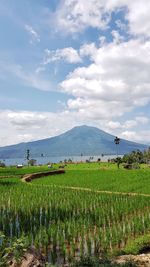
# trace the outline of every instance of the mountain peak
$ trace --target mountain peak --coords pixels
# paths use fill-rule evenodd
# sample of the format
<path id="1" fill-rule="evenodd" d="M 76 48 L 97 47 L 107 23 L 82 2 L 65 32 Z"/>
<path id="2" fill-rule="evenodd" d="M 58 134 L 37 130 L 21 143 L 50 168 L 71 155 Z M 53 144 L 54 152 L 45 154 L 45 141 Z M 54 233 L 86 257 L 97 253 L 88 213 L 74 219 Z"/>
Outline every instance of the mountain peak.
<path id="1" fill-rule="evenodd" d="M 116 146 L 114 142 L 115 136 L 105 132 L 96 127 L 84 125 L 80 125 L 75 127 L 68 131 L 60 135 L 54 137 L 32 142 L 25 143 L 6 147 L 0 148 L 0 158 L 11 158 L 24 157 L 27 149 L 29 149 L 32 157 L 39 157 L 42 153 L 46 156 L 74 156 L 83 154 L 92 156 L 96 155 L 105 154 L 116 154 Z M 143 150 L 147 148 L 147 146 L 140 144 L 121 139 L 120 143 L 118 147 L 119 154 L 124 154 L 138 149 Z"/>
<path id="2" fill-rule="evenodd" d="M 100 129 L 96 127 L 87 125 L 78 125 L 80 126 L 76 126 L 71 129 L 68 131 L 66 132 L 70 132 L 79 131 L 77 132 L 84 131 L 88 131 L 86 132 L 91 131 L 95 132 L 95 131 L 100 133 L 101 132 L 106 133 L 107 135 L 107 133 Z"/>
<path id="3" fill-rule="evenodd" d="M 81 139 L 89 138 L 88 139 L 90 138 L 94 140 L 95 138 L 98 139 L 96 138 L 102 139 L 106 137 L 107 135 L 107 139 L 109 139 L 113 141 L 114 137 L 114 136 L 101 130 L 100 129 L 93 126 L 83 125 L 79 125 L 81 126 L 76 126 L 71 129 L 63 134 L 61 135 L 64 136 L 69 136 L 74 137 L 74 138 L 78 136 L 79 137 L 80 135 Z M 92 140 L 91 141 L 92 143 Z"/>
<path id="4" fill-rule="evenodd" d="M 96 128 L 96 127 L 85 125 L 78 125 L 80 126 L 76 126 L 71 129 L 70 130 L 70 131 L 75 130 L 83 130 L 81 129 L 85 130 L 84 129 L 86 130 L 94 128 Z"/>

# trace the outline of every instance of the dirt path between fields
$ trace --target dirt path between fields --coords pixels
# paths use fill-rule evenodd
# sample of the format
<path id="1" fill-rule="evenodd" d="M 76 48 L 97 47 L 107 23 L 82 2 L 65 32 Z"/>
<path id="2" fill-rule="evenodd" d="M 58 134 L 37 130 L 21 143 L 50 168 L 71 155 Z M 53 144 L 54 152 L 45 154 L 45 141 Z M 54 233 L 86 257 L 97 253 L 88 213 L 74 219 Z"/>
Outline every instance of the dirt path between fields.
<path id="1" fill-rule="evenodd" d="M 23 181 L 21 182 L 30 182 L 34 179 L 41 178 L 47 176 L 55 175 L 59 174 L 63 174 L 66 172 L 62 169 L 58 170 L 56 170 L 45 172 L 41 172 L 29 174 L 24 175 L 21 180 Z"/>
<path id="2" fill-rule="evenodd" d="M 150 197 L 150 194 L 139 193 L 129 192 L 120 192 L 114 191 L 100 190 L 96 190 L 88 188 L 76 187 L 67 186 L 51 185 L 43 185 L 46 186 L 54 186 L 62 188 L 74 190 L 87 191 L 97 193 L 102 193 L 111 194 L 120 195 L 135 196 L 139 196 Z"/>
<path id="3" fill-rule="evenodd" d="M 66 186 L 53 184 L 49 185 L 36 184 L 28 183 L 29 184 L 33 186 L 37 186 L 52 187 L 57 187 L 67 189 L 83 191 L 91 192 L 96 193 L 100 193 L 111 194 L 118 195 L 133 196 L 137 196 L 150 197 L 150 194 L 139 193 L 133 192 L 120 192 L 116 191 L 102 190 L 96 190 L 89 188 L 78 187 L 70 186 Z M 23 175 L 22 182 L 30 182 L 34 179 L 36 178 L 40 178 L 46 176 L 48 176 L 48 173 L 40 173 L 40 176 L 38 172 L 38 174 L 28 174 L 24 176 Z M 64 173 L 64 170 L 61 170 L 57 171 L 51 172 L 51 174 L 49 175 L 56 174 Z"/>
<path id="4" fill-rule="evenodd" d="M 100 193 L 111 194 L 118 195 L 133 196 L 137 196 L 150 197 L 150 194 L 141 193 L 133 192 L 121 192 L 117 191 L 101 190 L 95 190 L 90 188 L 86 188 L 73 186 L 66 186 L 53 184 L 49 185 L 45 185 L 33 184 L 35 185 L 33 186 L 55 187 L 53 186 L 57 187 L 67 189 L 83 191 L 91 192 L 96 193 Z M 21 182 L 28 182 L 28 184 L 33 185 L 32 183 L 29 183 L 34 179 L 40 178 L 51 175 L 61 174 L 65 173 L 65 170 L 63 169 L 59 169 L 61 170 L 57 170 L 45 172 L 36 173 L 28 174 L 24 175 L 21 180 L 23 181 Z"/>

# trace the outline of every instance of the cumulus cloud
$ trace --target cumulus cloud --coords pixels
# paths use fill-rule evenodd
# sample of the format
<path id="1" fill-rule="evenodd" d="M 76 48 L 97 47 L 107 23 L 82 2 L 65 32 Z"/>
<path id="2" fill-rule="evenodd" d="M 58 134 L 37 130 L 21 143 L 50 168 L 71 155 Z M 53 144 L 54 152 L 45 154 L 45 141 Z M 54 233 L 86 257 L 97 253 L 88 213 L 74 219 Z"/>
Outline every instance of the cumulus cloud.
<path id="1" fill-rule="evenodd" d="M 120 35 L 118 31 L 114 30 L 111 32 L 111 33 L 113 37 L 113 42 L 115 42 L 117 44 L 122 42 L 123 40 L 124 42 L 124 37 Z"/>
<path id="2" fill-rule="evenodd" d="M 66 47 L 66 48 L 54 50 L 50 50 L 46 49 L 45 51 L 45 55 L 43 65 L 48 64 L 48 63 L 57 61 L 62 60 L 66 61 L 68 63 L 74 63 L 74 64 L 82 62 L 82 60 L 78 53 L 78 51 L 71 47 Z"/>
<path id="3" fill-rule="evenodd" d="M 85 44 L 81 46 L 79 52 L 81 57 L 86 57 L 86 56 L 90 58 L 91 58 L 91 61 L 94 57 L 96 52 L 97 52 L 97 48 L 95 44 L 96 43 L 85 43 Z"/>
<path id="4" fill-rule="evenodd" d="M 33 27 L 27 24 L 25 25 L 25 29 L 29 34 L 31 39 L 30 40 L 31 45 L 32 44 L 36 42 L 40 42 L 40 37 L 36 31 L 32 28 Z"/>
<path id="5" fill-rule="evenodd" d="M 131 34 L 136 35 L 150 36 L 150 22 L 149 18 L 150 2 L 149 0 L 133 0 L 135 1 L 127 0 L 94 0 L 86 1 L 86 5 L 84 0 L 61 0 L 59 8 L 56 12 L 56 21 L 58 29 L 66 33 L 70 33 L 81 32 L 85 30 L 85 29 L 89 27 L 101 29 L 106 29 L 104 28 L 109 27 L 109 23 L 111 19 L 112 12 L 116 12 L 121 9 L 124 9 L 125 13 L 125 17 L 128 22 L 129 26 L 129 30 Z M 118 19 L 117 25 L 123 29 L 125 27 Z"/>
<path id="6" fill-rule="evenodd" d="M 136 132 L 138 131 L 127 131 L 129 130 L 125 131 L 121 133 L 121 137 L 128 140 L 132 140 L 136 142 L 143 143 L 145 143 L 147 139 L 147 144 L 148 143 L 150 143 L 150 131 L 148 130 L 143 130 Z"/>
<path id="7" fill-rule="evenodd" d="M 125 120 L 121 122 L 117 121 L 105 120 L 103 122 L 103 126 L 105 130 L 106 131 L 114 135 L 116 135 L 120 137 L 121 138 L 141 143 L 145 143 L 150 144 L 150 131 L 148 127 L 149 119 L 148 117 L 142 116 L 136 116 L 129 120 Z M 143 125 L 145 129 L 144 131 L 143 129 Z"/>
<path id="8" fill-rule="evenodd" d="M 150 41 L 144 42 L 137 40 L 129 40 L 131 41 L 118 43 L 113 42 L 96 49 L 92 44 L 92 49 L 81 48 L 82 54 L 92 54 L 91 59 L 93 61 L 88 67 L 79 67 L 69 74 L 65 80 L 60 85 L 62 90 L 67 93 L 73 95 L 74 99 L 70 99 L 68 102 L 68 108 L 77 110 L 93 118 L 111 118 L 121 116 L 126 112 L 133 110 L 134 108 L 148 104 L 150 100 L 150 78 L 149 74 L 150 56 Z"/>
<path id="9" fill-rule="evenodd" d="M 129 24 L 130 32 L 135 35 L 141 35 L 145 36 L 150 37 L 150 22 L 149 15 L 150 5 L 150 1 L 148 0 L 137 0 L 133 1 L 127 1 L 128 12 L 126 16 L 129 22 Z M 124 4 L 126 1 L 124 0 Z"/>
<path id="10" fill-rule="evenodd" d="M 105 14 L 105 17 L 103 13 L 104 7 L 104 1 L 94 0 L 85 2 L 84 0 L 65 0 L 61 2 L 60 6 L 56 13 L 56 19 L 57 25 L 59 29 L 65 29 L 66 32 L 72 32 L 70 33 L 80 32 L 82 31 L 89 26 L 95 28 L 102 28 L 104 29 L 110 20 L 110 18 L 109 13 Z"/>

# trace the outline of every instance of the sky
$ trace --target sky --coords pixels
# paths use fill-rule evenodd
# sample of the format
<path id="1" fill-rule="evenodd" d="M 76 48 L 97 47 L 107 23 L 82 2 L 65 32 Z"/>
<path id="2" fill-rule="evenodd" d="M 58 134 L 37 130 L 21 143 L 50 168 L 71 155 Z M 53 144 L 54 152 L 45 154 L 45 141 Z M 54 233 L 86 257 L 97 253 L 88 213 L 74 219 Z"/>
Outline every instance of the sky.
<path id="1" fill-rule="evenodd" d="M 143 143 L 150 144 L 150 21 L 149 16 L 150 4 L 149 0 L 43 0 L 0 0 L 0 146 L 2 146 L 42 139 L 60 134 L 76 126 L 85 125 L 94 126 L 125 139 Z"/>

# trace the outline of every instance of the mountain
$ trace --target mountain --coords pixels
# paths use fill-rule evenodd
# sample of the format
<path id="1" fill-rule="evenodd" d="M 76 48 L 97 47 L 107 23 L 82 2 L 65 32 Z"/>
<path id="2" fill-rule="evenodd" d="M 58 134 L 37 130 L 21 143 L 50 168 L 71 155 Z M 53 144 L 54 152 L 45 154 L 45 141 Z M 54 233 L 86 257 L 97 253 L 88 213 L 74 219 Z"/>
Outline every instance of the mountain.
<path id="1" fill-rule="evenodd" d="M 0 159 L 13 158 L 25 158 L 27 149 L 30 149 L 30 154 L 32 158 L 41 156 L 42 153 L 45 156 L 74 156 L 83 154 L 84 155 L 89 155 L 91 156 L 103 154 L 116 154 L 116 146 L 114 142 L 114 136 L 103 131 L 97 128 L 83 125 L 83 126 L 76 127 L 58 136 L 36 141 L 24 143 L 2 147 L 0 147 Z M 117 147 L 118 147 L 118 154 L 125 154 L 137 149 L 142 150 L 146 149 L 147 147 L 146 145 L 140 144 L 122 139 L 121 138 L 120 143 Z"/>

